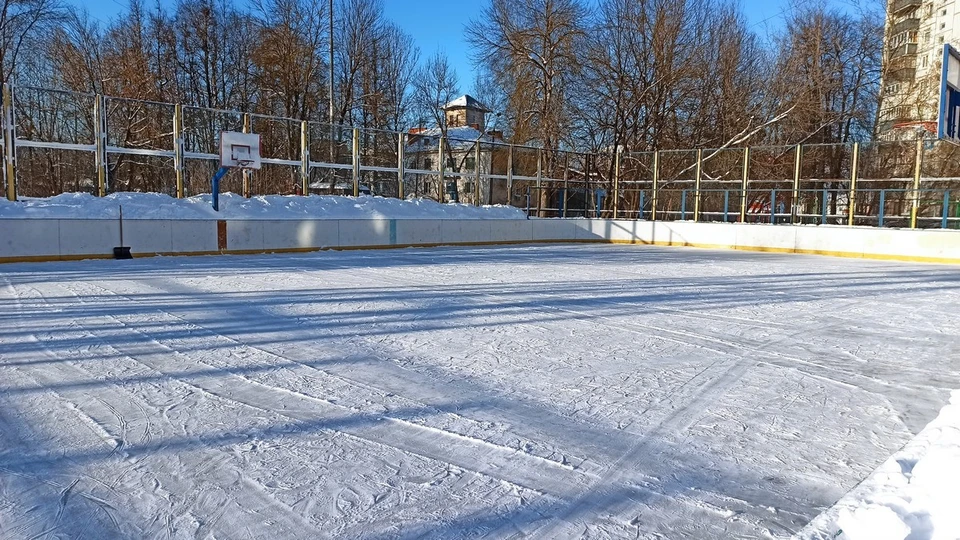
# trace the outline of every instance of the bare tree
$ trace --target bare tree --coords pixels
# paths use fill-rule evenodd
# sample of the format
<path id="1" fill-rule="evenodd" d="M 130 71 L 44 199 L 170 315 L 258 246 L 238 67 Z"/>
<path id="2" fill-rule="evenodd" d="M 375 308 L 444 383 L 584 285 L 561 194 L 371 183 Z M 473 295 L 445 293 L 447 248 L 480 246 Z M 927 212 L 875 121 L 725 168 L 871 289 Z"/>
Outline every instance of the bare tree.
<path id="1" fill-rule="evenodd" d="M 16 72 L 18 60 L 26 47 L 31 44 L 35 45 L 40 43 L 39 37 L 60 21 L 64 15 L 63 6 L 59 0 L 0 0 L 0 82 L 7 83 Z"/>
<path id="2" fill-rule="evenodd" d="M 527 2 L 515 2 L 508 0 L 492 0 L 478 19 L 472 21 L 466 30 L 467 39 L 474 48 L 475 62 L 488 66 L 507 96 L 509 114 L 514 120 L 513 130 L 516 142 L 535 141 L 549 153 L 559 148 L 560 141 L 569 130 L 569 117 L 568 90 L 583 65 L 579 52 L 585 36 L 584 27 L 588 13 L 579 0 L 538 0 Z"/>

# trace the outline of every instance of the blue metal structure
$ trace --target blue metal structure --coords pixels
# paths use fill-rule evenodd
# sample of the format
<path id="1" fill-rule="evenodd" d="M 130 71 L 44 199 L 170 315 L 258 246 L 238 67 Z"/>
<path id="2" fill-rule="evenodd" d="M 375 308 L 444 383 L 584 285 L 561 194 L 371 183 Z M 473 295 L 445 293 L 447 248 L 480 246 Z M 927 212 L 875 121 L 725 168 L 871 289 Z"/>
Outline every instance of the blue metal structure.
<path id="1" fill-rule="evenodd" d="M 212 206 L 215 211 L 219 211 L 219 191 L 220 181 L 226 174 L 230 168 L 226 167 L 220 167 L 212 179 Z"/>
<path id="2" fill-rule="evenodd" d="M 960 53 L 949 44 L 944 44 L 941 77 L 940 106 L 938 120 L 938 138 L 960 144 Z"/>

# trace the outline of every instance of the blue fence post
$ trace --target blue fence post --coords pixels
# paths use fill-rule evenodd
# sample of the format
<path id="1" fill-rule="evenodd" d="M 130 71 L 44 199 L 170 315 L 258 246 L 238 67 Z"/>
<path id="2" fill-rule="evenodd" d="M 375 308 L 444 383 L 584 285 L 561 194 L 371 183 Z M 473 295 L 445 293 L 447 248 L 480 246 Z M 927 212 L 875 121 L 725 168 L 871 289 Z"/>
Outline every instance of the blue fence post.
<path id="1" fill-rule="evenodd" d="M 950 200 L 949 197 L 950 191 L 945 189 L 943 202 L 942 223 L 942 228 L 944 229 L 948 228 L 949 204 Z"/>
<path id="2" fill-rule="evenodd" d="M 686 202 L 687 190 L 683 190 L 682 192 L 681 205 L 681 221 L 685 221 L 686 209 Z"/>
<path id="3" fill-rule="evenodd" d="M 724 209 L 723 220 L 725 223 L 728 222 L 729 196 L 729 190 L 724 190 Z"/>
<path id="4" fill-rule="evenodd" d="M 879 207 L 878 222 L 878 227 L 883 227 L 885 211 L 885 190 L 881 188 L 880 193 Z"/>
<path id="5" fill-rule="evenodd" d="M 827 220 L 828 199 L 829 195 L 828 191 L 825 186 L 822 191 L 821 218 L 821 225 L 825 225 Z"/>
<path id="6" fill-rule="evenodd" d="M 638 215 L 638 219 L 643 220 L 643 213 L 645 198 L 644 196 L 645 192 L 641 190 L 639 193 Z"/>
<path id="7" fill-rule="evenodd" d="M 776 211 L 776 189 L 771 189 L 770 208 L 770 223 L 775 225 Z"/>
<path id="8" fill-rule="evenodd" d="M 567 215 L 567 188 L 561 188 L 562 200 L 562 212 L 561 217 L 566 219 Z"/>
<path id="9" fill-rule="evenodd" d="M 531 188 L 528 185 L 526 192 L 526 213 L 529 218 L 530 212 Z"/>

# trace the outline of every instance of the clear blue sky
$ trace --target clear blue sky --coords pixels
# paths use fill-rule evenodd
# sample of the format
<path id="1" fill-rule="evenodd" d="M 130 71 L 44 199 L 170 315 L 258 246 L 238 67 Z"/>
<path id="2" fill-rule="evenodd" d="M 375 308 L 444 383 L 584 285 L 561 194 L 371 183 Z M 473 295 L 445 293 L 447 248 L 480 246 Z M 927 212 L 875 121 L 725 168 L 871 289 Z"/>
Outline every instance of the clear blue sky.
<path id="1" fill-rule="evenodd" d="M 439 50 L 445 52 L 459 75 L 461 91 L 468 92 L 472 87 L 474 75 L 463 33 L 464 28 L 470 20 L 478 18 L 485 0 L 473 0 L 454 2 L 448 0 L 384 0 L 386 15 L 413 36 L 421 52 L 421 58 L 427 58 Z M 762 35 L 781 28 L 783 15 L 790 4 L 790 0 L 740 0 L 753 30 Z M 68 4 L 85 7 L 92 16 L 106 23 L 126 10 L 128 5 L 127 0 L 66 0 Z M 162 5 L 173 6 L 174 0 L 160 0 Z M 154 0 L 145 0 L 145 5 L 152 6 Z M 818 0 L 798 0 L 802 2 L 812 2 Z"/>

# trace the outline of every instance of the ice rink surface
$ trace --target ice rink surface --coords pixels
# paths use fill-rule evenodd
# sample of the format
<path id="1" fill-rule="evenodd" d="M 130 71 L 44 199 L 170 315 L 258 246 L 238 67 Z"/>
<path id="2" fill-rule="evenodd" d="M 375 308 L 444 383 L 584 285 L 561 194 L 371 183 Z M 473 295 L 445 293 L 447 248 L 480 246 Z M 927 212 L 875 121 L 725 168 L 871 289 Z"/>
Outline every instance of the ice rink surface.
<path id="1" fill-rule="evenodd" d="M 764 538 L 789 536 L 851 489 L 934 418 L 960 380 L 960 271 L 955 267 L 783 255 L 633 246 L 559 245 L 503 248 L 448 248 L 239 257 L 234 256 L 2 265 L 0 273 L 0 538 L 172 538 Z"/>

